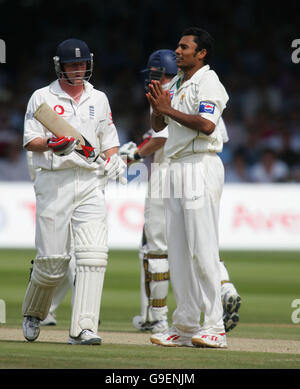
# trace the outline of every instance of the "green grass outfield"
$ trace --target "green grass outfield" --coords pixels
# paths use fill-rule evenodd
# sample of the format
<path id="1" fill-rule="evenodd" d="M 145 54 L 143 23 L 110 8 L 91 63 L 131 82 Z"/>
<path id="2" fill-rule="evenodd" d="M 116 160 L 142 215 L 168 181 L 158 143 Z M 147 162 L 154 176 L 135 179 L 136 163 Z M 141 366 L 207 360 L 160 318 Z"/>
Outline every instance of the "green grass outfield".
<path id="1" fill-rule="evenodd" d="M 7 369 L 134 369 L 300 369 L 300 353 L 282 353 L 247 351 L 199 349 L 181 348 L 166 348 L 150 345 L 104 344 L 100 346 L 70 346 L 65 343 L 37 342 L 31 343 L 13 340 L 0 340 L 0 368 Z M 292 300 L 300 299 L 300 253 L 288 252 L 223 252 L 221 256 L 225 262 L 232 280 L 242 297 L 243 301 L 240 311 L 240 325 L 228 334 L 228 339 L 256 339 L 260 343 L 263 339 L 283 341 L 300 341 L 300 324 L 294 324 L 291 319 L 292 312 L 296 309 L 291 307 Z M 101 309 L 101 322 L 99 333 L 112 332 L 137 333 L 131 324 L 133 316 L 139 313 L 139 261 L 136 251 L 111 251 L 104 285 Z M 0 250 L 0 298 L 6 302 L 6 324 L 0 324 L 0 339 L 2 328 L 20 329 L 22 324 L 21 307 L 29 275 L 30 262 L 36 253 L 31 250 Z M 69 292 L 57 310 L 58 325 L 51 330 L 65 331 L 67 340 L 71 311 L 70 306 L 71 292 Z M 171 288 L 168 299 L 170 319 L 175 304 Z M 44 326 L 41 331 L 50 330 Z"/>

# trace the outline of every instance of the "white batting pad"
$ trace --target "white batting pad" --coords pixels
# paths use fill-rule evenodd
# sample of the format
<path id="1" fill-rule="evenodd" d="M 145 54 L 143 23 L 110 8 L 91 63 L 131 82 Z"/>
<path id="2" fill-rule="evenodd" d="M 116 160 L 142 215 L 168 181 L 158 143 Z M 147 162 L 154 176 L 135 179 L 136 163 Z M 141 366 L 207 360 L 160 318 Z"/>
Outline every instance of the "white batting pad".
<path id="1" fill-rule="evenodd" d="M 25 296 L 22 308 L 23 316 L 32 316 L 37 317 L 43 320 L 46 318 L 55 292 L 55 289 L 67 272 L 69 263 L 71 258 L 70 256 L 50 256 L 48 257 L 37 257 L 34 263 L 32 272 Z"/>
<path id="2" fill-rule="evenodd" d="M 140 247 L 139 253 L 140 273 L 140 297 L 141 311 L 141 315 L 143 322 L 146 322 L 147 318 L 147 314 L 148 310 L 149 300 L 146 294 L 145 283 L 145 276 L 144 259 L 145 251 L 141 248 Z"/>
<path id="3" fill-rule="evenodd" d="M 85 224 L 75 231 L 74 236 L 76 264 L 76 274 L 74 291 L 73 296 L 73 304 L 70 332 L 71 337 L 77 337 L 83 329 L 88 329 L 97 332 L 104 277 L 107 264 L 107 254 L 108 250 L 107 243 L 107 226 L 103 223 L 96 223 L 94 222 Z"/>

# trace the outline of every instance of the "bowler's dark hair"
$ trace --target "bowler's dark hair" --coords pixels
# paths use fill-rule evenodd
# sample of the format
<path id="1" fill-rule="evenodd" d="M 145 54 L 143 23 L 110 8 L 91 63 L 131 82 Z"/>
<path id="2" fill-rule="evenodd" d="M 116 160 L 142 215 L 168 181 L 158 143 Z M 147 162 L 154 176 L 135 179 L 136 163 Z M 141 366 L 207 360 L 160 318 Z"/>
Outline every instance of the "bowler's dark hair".
<path id="1" fill-rule="evenodd" d="M 182 36 L 185 36 L 190 35 L 194 37 L 194 41 L 197 45 L 196 53 L 197 52 L 203 50 L 201 49 L 206 49 L 207 53 L 204 59 L 205 64 L 209 62 L 212 56 L 214 48 L 214 38 L 206 31 L 200 28 L 196 27 L 192 27 L 185 29 L 182 34 Z"/>

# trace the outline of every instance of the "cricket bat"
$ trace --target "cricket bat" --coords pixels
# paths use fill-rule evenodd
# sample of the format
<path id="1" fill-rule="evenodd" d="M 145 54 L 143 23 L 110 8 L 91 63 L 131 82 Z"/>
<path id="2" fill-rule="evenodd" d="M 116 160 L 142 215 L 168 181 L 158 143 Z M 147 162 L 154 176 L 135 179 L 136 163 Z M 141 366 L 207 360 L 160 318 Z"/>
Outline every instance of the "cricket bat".
<path id="1" fill-rule="evenodd" d="M 105 167 L 105 162 L 98 154 L 96 157 L 95 153 L 94 148 L 83 135 L 79 133 L 76 129 L 60 116 L 46 103 L 42 103 L 37 109 L 34 115 L 35 119 L 36 119 L 57 137 L 70 136 L 79 141 L 78 145 L 74 151 L 75 152 L 89 163 L 96 162 L 101 165 Z M 125 184 L 126 177 L 120 177 L 120 182 Z"/>
<path id="2" fill-rule="evenodd" d="M 82 135 L 71 125 L 64 119 L 60 116 L 46 103 L 42 103 L 37 109 L 34 115 L 35 118 L 57 137 L 68 136 L 72 136 L 74 139 L 79 141 L 78 145 L 75 150 L 76 153 L 90 163 L 94 162 L 97 158 L 96 159 L 94 148 L 83 135 Z"/>

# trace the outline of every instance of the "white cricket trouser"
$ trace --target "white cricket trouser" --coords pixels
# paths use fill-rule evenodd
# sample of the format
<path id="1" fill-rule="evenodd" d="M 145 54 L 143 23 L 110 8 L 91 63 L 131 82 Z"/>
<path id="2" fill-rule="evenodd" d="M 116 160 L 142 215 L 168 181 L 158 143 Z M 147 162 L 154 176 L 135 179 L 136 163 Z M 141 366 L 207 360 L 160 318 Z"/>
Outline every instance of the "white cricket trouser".
<path id="1" fill-rule="evenodd" d="M 73 236 L 75 236 L 75 231 L 84 223 L 93 222 L 93 221 L 106 223 L 107 217 L 104 195 L 100 187 L 99 180 L 96 175 L 96 172 L 80 168 L 74 168 L 55 171 L 42 170 L 38 172 L 34 184 L 36 196 L 36 235 L 35 240 L 37 252 L 37 256 L 70 255 L 70 245 L 71 241 L 70 228 L 73 228 Z"/>
<path id="2" fill-rule="evenodd" d="M 164 204 L 163 199 L 157 199 L 145 198 L 144 219 L 144 225 L 145 243 L 144 247 L 145 252 L 153 254 L 167 254 L 166 231 L 165 219 L 164 214 Z"/>
<path id="3" fill-rule="evenodd" d="M 168 249 L 171 282 L 177 305 L 172 317 L 173 324 L 179 331 L 194 333 L 200 330 L 200 324 L 201 312 L 204 316 L 203 329 L 209 329 L 213 332 L 219 332 L 224 330 L 222 316 L 223 310 L 221 300 L 221 282 L 219 258 L 218 233 L 219 206 L 224 180 L 224 169 L 221 159 L 214 153 L 198 153 L 171 161 L 165 187 L 165 199 Z"/>
<path id="4" fill-rule="evenodd" d="M 165 177 L 167 171 L 168 165 L 166 162 L 157 166 L 151 173 L 148 185 L 147 196 L 145 200 L 144 219 L 144 232 L 146 240 L 146 244 L 144 248 L 147 253 L 156 254 L 167 254 L 168 248 L 167 249 L 166 235 L 165 214 L 163 198 L 163 189 Z"/>

